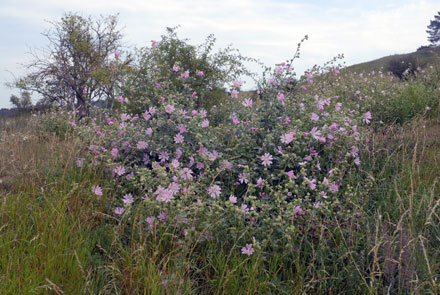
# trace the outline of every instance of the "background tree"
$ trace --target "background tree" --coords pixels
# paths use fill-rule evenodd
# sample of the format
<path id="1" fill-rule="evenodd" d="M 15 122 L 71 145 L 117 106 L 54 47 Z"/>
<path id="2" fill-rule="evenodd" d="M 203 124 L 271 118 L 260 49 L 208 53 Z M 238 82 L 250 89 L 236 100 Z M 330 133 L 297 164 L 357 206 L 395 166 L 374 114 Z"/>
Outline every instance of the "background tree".
<path id="1" fill-rule="evenodd" d="M 432 47 L 440 44 L 440 12 L 438 12 L 438 14 L 434 16 L 434 20 L 431 20 L 430 23 L 427 28 L 429 29 L 425 32 L 427 32 L 429 36 L 428 37 L 428 41 L 431 42 Z"/>
<path id="2" fill-rule="evenodd" d="M 117 15 L 99 18 L 95 20 L 90 17 L 86 18 L 75 14 L 70 13 L 63 16 L 60 21 L 51 23 L 54 27 L 43 34 L 49 41 L 49 45 L 43 52 L 43 57 L 33 53 L 34 61 L 27 66 L 32 72 L 26 76 L 14 82 L 14 86 L 26 91 L 36 92 L 42 96 L 45 103 L 54 103 L 60 105 L 68 105 L 73 109 L 77 109 L 83 115 L 87 113 L 92 102 L 107 99 L 115 96 L 121 79 L 122 68 L 129 64 L 130 59 L 122 60 L 119 50 L 122 33 L 117 28 L 118 19 Z"/>
<path id="3" fill-rule="evenodd" d="M 16 108 L 19 110 L 26 110 L 31 109 L 33 105 L 32 104 L 31 96 L 29 92 L 23 91 L 22 93 L 21 91 L 21 96 L 19 97 L 15 95 L 11 95 L 10 100 L 11 104 Z"/>

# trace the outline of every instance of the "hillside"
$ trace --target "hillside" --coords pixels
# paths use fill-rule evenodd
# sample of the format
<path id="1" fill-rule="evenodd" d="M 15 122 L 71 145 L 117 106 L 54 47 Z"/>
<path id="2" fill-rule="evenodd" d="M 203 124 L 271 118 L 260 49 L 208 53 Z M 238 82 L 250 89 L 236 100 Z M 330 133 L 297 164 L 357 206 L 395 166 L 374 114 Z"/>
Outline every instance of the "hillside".
<path id="1" fill-rule="evenodd" d="M 346 68 L 348 70 L 354 72 L 361 72 L 363 71 L 368 72 L 381 70 L 386 68 L 387 64 L 392 60 L 404 60 L 413 59 L 417 61 L 418 66 L 423 67 L 427 64 L 434 63 L 436 59 L 440 59 L 440 46 L 430 48 L 424 48 L 411 53 L 403 54 L 397 54 L 384 57 L 374 60 L 366 62 L 353 65 Z"/>

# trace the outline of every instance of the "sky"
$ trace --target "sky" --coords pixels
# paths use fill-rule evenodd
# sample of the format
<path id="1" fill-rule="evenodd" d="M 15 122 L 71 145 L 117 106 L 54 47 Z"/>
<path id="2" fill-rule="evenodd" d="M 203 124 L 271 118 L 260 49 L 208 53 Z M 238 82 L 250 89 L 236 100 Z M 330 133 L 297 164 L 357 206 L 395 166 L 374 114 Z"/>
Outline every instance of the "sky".
<path id="1" fill-rule="evenodd" d="M 231 44 L 246 56 L 260 59 L 267 67 L 291 58 L 295 51 L 298 43 L 306 34 L 310 38 L 302 45 L 300 58 L 292 64 L 299 75 L 315 64 L 321 65 L 339 54 L 344 54 L 346 65 L 364 62 L 389 55 L 413 52 L 419 47 L 428 44 L 426 30 L 427 26 L 440 9 L 439 0 L 276 0 L 119 0 L 0 0 L 0 85 L 0 108 L 11 107 L 9 100 L 11 94 L 19 95 L 19 90 L 7 88 L 4 84 L 28 73 L 24 65 L 33 60 L 29 51 L 49 46 L 48 40 L 41 34 L 51 28 L 50 22 L 59 20 L 65 13 L 72 12 L 87 16 L 119 14 L 119 24 L 124 36 L 123 43 L 128 48 L 150 46 L 152 40 L 160 40 L 160 36 L 165 34 L 166 27 L 180 26 L 177 32 L 180 38 L 190 38 L 189 44 L 200 44 L 211 33 L 217 37 L 216 48 L 224 48 Z M 246 86 L 249 90 L 253 85 L 248 81 Z"/>

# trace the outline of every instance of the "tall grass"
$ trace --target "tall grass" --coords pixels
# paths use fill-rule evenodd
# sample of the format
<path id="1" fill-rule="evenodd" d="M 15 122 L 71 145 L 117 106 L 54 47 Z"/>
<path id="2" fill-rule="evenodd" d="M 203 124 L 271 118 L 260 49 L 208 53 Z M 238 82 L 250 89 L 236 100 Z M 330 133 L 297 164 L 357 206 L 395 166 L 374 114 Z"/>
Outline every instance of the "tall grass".
<path id="1" fill-rule="evenodd" d="M 112 184 L 106 181 L 103 169 L 77 168 L 74 160 L 81 155 L 81 143 L 74 136 L 38 138 L 31 133 L 25 123 L 3 131 L 0 152 L 2 188 L 0 206 L 0 294 L 440 294 L 440 202 L 439 193 L 440 157 L 438 153 L 440 128 L 436 121 L 417 120 L 404 126 L 388 127 L 375 133 L 364 150 L 364 163 L 361 170 L 349 176 L 352 189 L 347 196 L 349 201 L 341 206 L 341 210 L 350 210 L 351 218 L 342 220 L 335 217 L 324 225 L 300 224 L 299 235 L 292 237 L 295 247 L 286 247 L 286 251 L 248 256 L 241 254 L 237 242 L 223 239 L 208 240 L 201 236 L 182 242 L 172 224 L 162 235 L 141 225 L 138 213 L 130 221 L 122 222 L 109 215 L 107 205 L 112 196 Z M 106 194 L 100 198 L 91 193 L 91 185 L 98 183 L 108 183 Z"/>

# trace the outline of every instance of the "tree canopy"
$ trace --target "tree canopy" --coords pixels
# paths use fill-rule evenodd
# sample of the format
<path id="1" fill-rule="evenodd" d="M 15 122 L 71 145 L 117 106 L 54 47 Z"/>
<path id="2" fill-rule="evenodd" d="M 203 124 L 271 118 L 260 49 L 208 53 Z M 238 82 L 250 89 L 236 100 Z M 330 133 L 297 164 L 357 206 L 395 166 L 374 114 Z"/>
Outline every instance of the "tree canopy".
<path id="1" fill-rule="evenodd" d="M 67 13 L 59 21 L 50 23 L 54 26 L 43 34 L 49 41 L 48 47 L 43 50 L 41 55 L 33 53 L 34 60 L 27 67 L 32 71 L 26 76 L 16 81 L 13 85 L 25 91 L 36 92 L 42 96 L 45 102 L 50 104 L 54 103 L 62 105 L 67 105 L 83 114 L 87 111 L 92 102 L 116 96 L 115 95 L 121 78 L 119 74 L 124 66 L 128 65 L 130 59 L 122 60 L 119 49 L 122 36 L 121 32 L 117 29 L 118 19 L 117 15 L 102 17 L 98 19 L 86 18 L 75 14 Z"/>
<path id="2" fill-rule="evenodd" d="M 428 37 L 428 41 L 431 42 L 432 45 L 436 45 L 440 44 L 440 10 L 437 15 L 434 16 L 434 20 L 431 20 L 430 23 L 427 28 L 429 29 L 425 32 L 427 32 L 429 36 Z"/>

